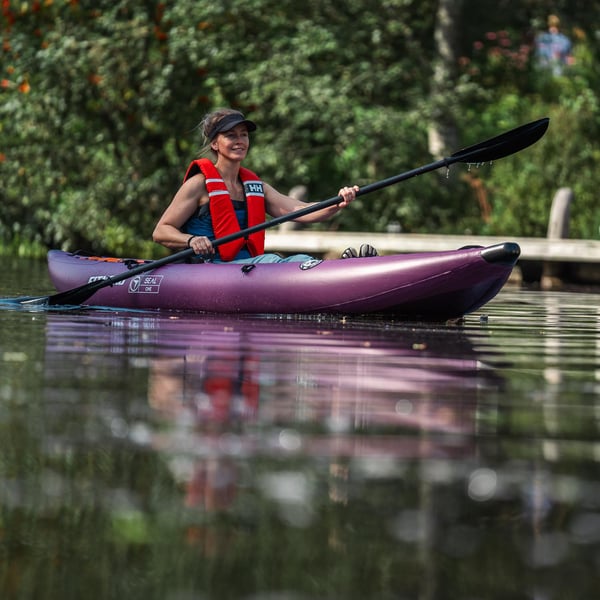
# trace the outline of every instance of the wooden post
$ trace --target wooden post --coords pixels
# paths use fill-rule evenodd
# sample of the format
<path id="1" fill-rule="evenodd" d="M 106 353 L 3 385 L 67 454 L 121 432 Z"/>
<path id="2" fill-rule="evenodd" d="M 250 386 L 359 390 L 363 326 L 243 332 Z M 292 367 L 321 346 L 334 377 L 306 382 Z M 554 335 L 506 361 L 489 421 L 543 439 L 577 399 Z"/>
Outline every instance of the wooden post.
<path id="1" fill-rule="evenodd" d="M 564 187 L 558 189 L 553 199 L 547 233 L 548 240 L 557 239 L 566 239 L 569 235 L 569 228 L 570 206 L 574 196 L 573 192 L 571 188 Z M 559 289 L 563 286 L 566 267 L 564 263 L 546 262 L 543 266 L 541 281 L 541 287 L 546 290 L 555 289 Z"/>

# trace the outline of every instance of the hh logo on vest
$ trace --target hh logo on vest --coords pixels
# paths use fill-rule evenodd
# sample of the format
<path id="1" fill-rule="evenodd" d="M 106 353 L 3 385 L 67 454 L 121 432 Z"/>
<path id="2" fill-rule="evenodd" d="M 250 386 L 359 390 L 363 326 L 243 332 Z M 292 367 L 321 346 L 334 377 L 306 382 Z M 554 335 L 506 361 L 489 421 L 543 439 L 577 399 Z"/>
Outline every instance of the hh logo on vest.
<path id="1" fill-rule="evenodd" d="M 246 194 L 264 195 L 264 192 L 262 182 L 248 182 L 244 184 Z"/>

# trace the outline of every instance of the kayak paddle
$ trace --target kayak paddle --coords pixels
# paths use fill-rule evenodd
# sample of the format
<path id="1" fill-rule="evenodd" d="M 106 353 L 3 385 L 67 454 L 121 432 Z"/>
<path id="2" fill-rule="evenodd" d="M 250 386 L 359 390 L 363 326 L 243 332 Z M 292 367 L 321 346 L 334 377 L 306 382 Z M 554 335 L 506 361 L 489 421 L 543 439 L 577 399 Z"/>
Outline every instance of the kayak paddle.
<path id="1" fill-rule="evenodd" d="M 356 196 L 364 195 L 419 175 L 458 163 L 479 164 L 496 160 L 515 153 L 537 142 L 545 133 L 549 124 L 549 118 L 542 118 L 511 130 L 485 141 L 465 148 L 456 152 L 449 157 L 441 159 L 429 164 L 365 186 L 360 188 Z M 19 302 L 24 305 L 79 305 L 89 299 L 96 291 L 132 277 L 181 260 L 194 255 L 194 249 L 188 248 L 163 258 L 141 264 L 124 272 L 85 284 L 76 288 L 49 296 L 26 298 Z M 270 220 L 214 240 L 211 244 L 215 247 L 277 225 L 337 204 L 343 200 L 339 195 L 293 212 Z"/>

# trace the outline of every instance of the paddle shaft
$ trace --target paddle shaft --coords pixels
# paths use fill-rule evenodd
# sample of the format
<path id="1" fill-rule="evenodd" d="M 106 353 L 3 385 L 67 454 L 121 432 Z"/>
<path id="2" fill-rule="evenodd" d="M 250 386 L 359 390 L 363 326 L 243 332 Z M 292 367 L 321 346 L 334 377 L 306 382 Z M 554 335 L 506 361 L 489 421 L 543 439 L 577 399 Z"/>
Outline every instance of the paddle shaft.
<path id="1" fill-rule="evenodd" d="M 460 162 L 465 163 L 480 163 L 495 160 L 514 153 L 534 143 L 544 135 L 549 123 L 549 118 L 544 118 L 521 126 L 490 139 L 459 151 L 448 157 L 360 188 L 356 195 L 362 196 L 428 172 Z M 123 272 L 103 279 L 85 284 L 77 288 L 46 297 L 30 299 L 22 303 L 41 303 L 46 302 L 51 305 L 68 304 L 81 304 L 91 297 L 96 291 L 165 265 L 181 261 L 194 254 L 193 248 L 188 248 L 166 257 L 145 263 Z M 344 200 L 340 195 L 309 205 L 303 208 L 214 240 L 211 244 L 216 247 L 278 225 L 338 204 Z"/>

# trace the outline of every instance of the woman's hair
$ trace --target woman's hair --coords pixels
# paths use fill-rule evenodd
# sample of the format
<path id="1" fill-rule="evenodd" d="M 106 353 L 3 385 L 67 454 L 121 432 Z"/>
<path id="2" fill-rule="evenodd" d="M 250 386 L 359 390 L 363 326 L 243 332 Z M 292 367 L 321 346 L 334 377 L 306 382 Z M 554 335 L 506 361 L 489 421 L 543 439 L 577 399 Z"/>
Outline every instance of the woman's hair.
<path id="1" fill-rule="evenodd" d="M 203 140 L 203 144 L 199 152 L 199 156 L 204 156 L 208 154 L 215 154 L 211 147 L 211 140 L 209 136 L 219 121 L 225 117 L 232 114 L 237 114 L 244 118 L 242 113 L 237 110 L 229 108 L 220 108 L 206 114 L 196 128 L 201 130 Z"/>

